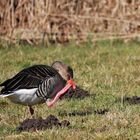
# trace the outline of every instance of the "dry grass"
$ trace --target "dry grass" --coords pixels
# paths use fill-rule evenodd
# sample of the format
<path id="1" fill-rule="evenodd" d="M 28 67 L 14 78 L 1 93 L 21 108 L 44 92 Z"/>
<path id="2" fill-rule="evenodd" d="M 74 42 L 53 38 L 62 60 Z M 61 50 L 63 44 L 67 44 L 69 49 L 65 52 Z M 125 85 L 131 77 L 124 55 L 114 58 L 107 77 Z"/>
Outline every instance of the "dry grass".
<path id="1" fill-rule="evenodd" d="M 1 12 L 0 17 L 0 34 L 6 39 L 15 42 L 19 39 L 20 40 L 25 40 L 30 43 L 34 43 L 39 41 L 37 40 L 45 40 L 50 43 L 58 42 L 59 43 L 63 43 L 67 42 L 71 40 L 76 40 L 78 43 L 82 41 L 86 41 L 90 35 L 93 40 L 97 40 L 106 37 L 115 37 L 134 38 L 139 35 L 140 31 L 140 2 L 137 0 L 99 0 L 101 1 L 93 0 L 60 0 L 62 1 L 56 0 L 12 0 L 0 1 L 0 8 Z"/>

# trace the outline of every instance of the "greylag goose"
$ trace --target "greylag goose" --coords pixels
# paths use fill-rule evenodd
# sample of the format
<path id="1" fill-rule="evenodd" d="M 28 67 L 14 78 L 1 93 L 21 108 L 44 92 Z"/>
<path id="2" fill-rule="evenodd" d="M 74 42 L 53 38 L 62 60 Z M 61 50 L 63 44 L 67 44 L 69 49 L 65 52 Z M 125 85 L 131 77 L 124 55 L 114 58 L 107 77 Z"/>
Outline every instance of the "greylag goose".
<path id="1" fill-rule="evenodd" d="M 59 99 L 59 97 L 66 93 L 66 92 L 71 86 L 74 90 L 75 88 L 75 84 L 72 78 L 73 78 L 73 71 L 71 67 L 67 65 L 60 61 L 55 61 L 51 66 L 45 65 L 34 65 L 30 67 L 26 68 L 22 70 L 13 77 L 7 80 L 0 84 L 3 87 L 1 91 L 0 97 L 6 97 L 12 101 L 13 103 L 25 105 L 29 107 L 30 114 L 33 115 L 34 113 L 32 106 L 38 104 L 46 102 L 49 108 L 50 107 Z M 52 99 L 48 103 L 48 98 L 49 100 Z"/>

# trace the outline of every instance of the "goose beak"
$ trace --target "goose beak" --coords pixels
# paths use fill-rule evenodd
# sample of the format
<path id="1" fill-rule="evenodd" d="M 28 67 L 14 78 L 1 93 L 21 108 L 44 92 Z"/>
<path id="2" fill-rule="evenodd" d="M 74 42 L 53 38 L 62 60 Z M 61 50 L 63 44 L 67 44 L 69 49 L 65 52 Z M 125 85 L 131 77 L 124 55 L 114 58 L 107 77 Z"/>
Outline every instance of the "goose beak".
<path id="1" fill-rule="evenodd" d="M 57 101 L 62 95 L 66 93 L 66 92 L 71 86 L 74 90 L 76 87 L 76 85 L 72 78 L 69 79 L 71 80 L 68 80 L 66 85 L 63 89 L 58 92 L 53 100 L 49 102 L 47 102 L 47 105 L 50 109 L 51 105 L 52 107 L 54 103 L 55 105 L 55 101 L 56 103 Z"/>
<path id="2" fill-rule="evenodd" d="M 69 78 L 71 79 L 66 82 L 70 85 L 71 85 L 71 86 L 74 90 L 76 87 L 76 85 L 72 78 Z"/>

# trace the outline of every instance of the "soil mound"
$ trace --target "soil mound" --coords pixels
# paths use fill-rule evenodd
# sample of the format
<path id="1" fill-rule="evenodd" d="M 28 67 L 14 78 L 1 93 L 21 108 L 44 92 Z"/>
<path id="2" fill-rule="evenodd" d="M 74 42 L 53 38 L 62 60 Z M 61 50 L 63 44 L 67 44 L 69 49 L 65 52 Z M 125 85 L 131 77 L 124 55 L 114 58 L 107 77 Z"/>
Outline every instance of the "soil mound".
<path id="1" fill-rule="evenodd" d="M 83 99 L 86 97 L 90 96 L 89 92 L 83 89 L 78 86 L 76 86 L 76 89 L 74 89 L 70 88 L 67 92 L 67 93 L 63 95 L 60 99 L 65 99 L 63 98 L 71 99 L 69 98 Z"/>
<path id="2" fill-rule="evenodd" d="M 129 103 L 130 104 L 140 104 L 140 97 L 136 96 L 131 96 L 133 97 L 126 97 L 125 96 L 124 101 Z"/>
<path id="3" fill-rule="evenodd" d="M 54 127 L 68 127 L 70 124 L 71 123 L 67 120 L 63 120 L 61 123 L 60 121 L 57 117 L 53 115 L 50 115 L 45 119 L 40 118 L 36 119 L 25 119 L 22 123 L 21 121 L 20 125 L 15 129 L 20 132 L 23 131 L 34 131 L 48 129 L 52 129 Z"/>

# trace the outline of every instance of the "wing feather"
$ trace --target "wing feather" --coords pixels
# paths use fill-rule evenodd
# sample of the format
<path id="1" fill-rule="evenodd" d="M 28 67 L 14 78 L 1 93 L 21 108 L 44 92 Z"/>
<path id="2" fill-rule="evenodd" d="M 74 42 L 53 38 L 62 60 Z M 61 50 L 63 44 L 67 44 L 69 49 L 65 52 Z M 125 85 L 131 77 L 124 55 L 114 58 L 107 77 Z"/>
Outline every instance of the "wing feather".
<path id="1" fill-rule="evenodd" d="M 37 88 L 39 85 L 40 84 L 45 80 L 56 75 L 57 74 L 58 74 L 56 70 L 49 66 L 45 65 L 35 65 L 33 66 L 32 66 L 28 68 L 24 69 L 17 74 L 13 77 L 12 78 L 5 81 L 1 84 L 0 85 L 0 86 L 4 86 L 4 87 L 1 91 L 1 93 L 6 93 L 6 92 L 15 90 L 25 88 L 27 89 L 32 88 Z"/>

